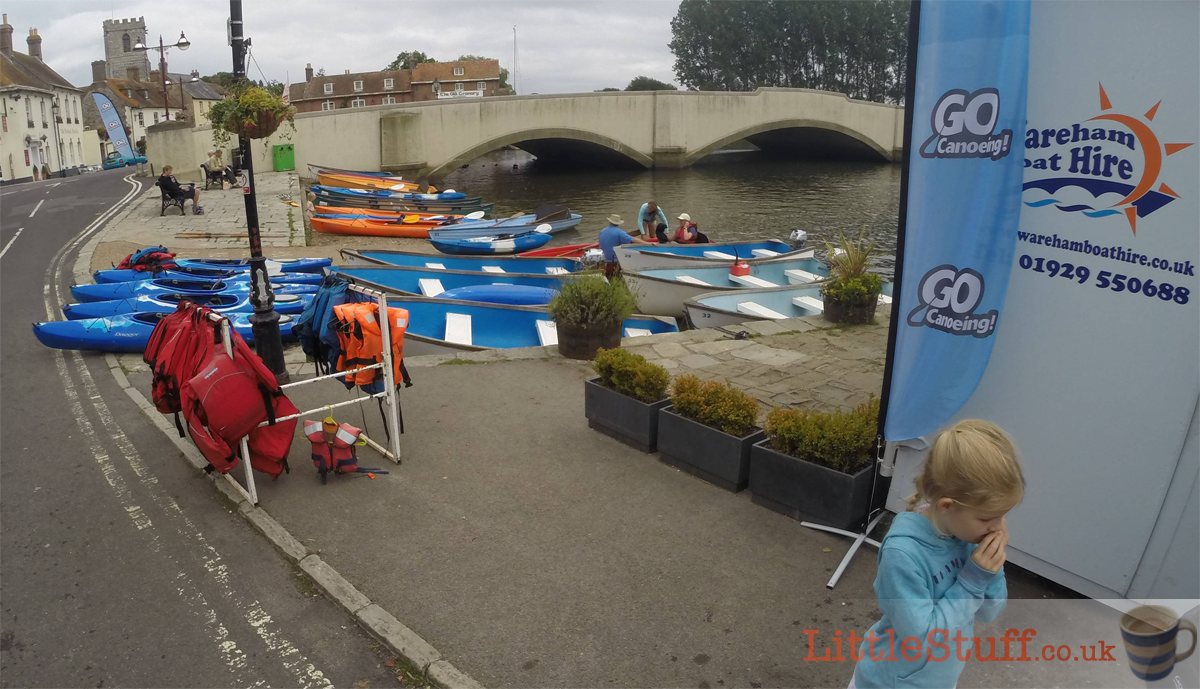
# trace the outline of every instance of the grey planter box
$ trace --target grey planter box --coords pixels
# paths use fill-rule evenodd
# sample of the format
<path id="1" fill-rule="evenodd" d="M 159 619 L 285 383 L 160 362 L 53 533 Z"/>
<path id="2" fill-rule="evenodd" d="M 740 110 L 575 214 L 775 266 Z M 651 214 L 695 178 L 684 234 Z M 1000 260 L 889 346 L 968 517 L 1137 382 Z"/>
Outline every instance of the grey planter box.
<path id="1" fill-rule="evenodd" d="M 807 520 L 846 530 L 857 525 L 866 514 L 871 496 L 872 464 L 851 475 L 775 451 L 770 447 L 769 440 L 765 439 L 752 446 L 749 487 L 753 502 L 795 519 Z M 877 502 L 886 494 L 886 477 L 878 477 Z"/>
<path id="2" fill-rule="evenodd" d="M 651 453 L 657 450 L 659 410 L 669 405 L 669 399 L 647 404 L 602 386 L 597 378 L 585 382 L 585 415 L 591 428 L 644 452 Z"/>
<path id="3" fill-rule="evenodd" d="M 661 461 L 735 493 L 747 486 L 750 473 L 750 448 L 766 436 L 759 428 L 742 438 L 736 437 L 676 413 L 673 406 L 659 410 L 658 445 Z"/>

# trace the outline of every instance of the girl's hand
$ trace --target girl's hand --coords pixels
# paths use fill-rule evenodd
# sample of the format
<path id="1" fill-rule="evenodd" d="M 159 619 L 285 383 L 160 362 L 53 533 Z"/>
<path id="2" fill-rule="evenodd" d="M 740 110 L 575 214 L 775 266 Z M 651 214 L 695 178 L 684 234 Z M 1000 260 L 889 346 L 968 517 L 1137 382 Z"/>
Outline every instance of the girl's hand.
<path id="1" fill-rule="evenodd" d="M 987 534 L 973 552 L 970 558 L 981 568 L 992 573 L 998 572 L 1006 561 L 1004 547 L 1007 542 L 1007 531 L 995 531 Z"/>

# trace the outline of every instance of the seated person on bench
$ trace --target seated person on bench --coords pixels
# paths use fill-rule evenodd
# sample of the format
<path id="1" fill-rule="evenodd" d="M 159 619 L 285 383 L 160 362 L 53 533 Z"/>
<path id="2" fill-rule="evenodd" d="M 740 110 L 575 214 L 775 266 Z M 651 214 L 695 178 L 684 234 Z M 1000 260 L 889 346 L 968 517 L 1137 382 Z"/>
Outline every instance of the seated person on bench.
<path id="1" fill-rule="evenodd" d="M 172 198 L 179 199 L 191 199 L 193 207 L 193 213 L 198 215 L 203 213 L 203 209 L 199 206 L 200 190 L 196 188 L 194 184 L 190 184 L 185 187 L 178 182 L 172 173 L 173 167 L 169 165 L 163 167 L 163 173 L 158 180 L 158 184 L 162 191 Z"/>
<path id="2" fill-rule="evenodd" d="M 206 163 L 210 172 L 220 172 L 222 180 L 227 182 L 232 186 L 236 185 L 236 178 L 231 168 L 226 165 L 223 160 L 223 154 L 221 150 L 209 151 L 209 157 Z"/>

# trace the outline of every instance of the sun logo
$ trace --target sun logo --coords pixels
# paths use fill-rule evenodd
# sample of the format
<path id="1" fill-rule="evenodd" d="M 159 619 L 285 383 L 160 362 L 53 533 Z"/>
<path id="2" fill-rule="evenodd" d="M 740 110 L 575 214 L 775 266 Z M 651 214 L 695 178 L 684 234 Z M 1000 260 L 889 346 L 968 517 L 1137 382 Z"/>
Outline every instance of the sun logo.
<path id="1" fill-rule="evenodd" d="M 1039 190 L 1049 197 L 1040 199 L 1035 192 L 1024 204 L 1035 208 L 1052 205 L 1058 210 L 1070 213 L 1078 212 L 1091 219 L 1123 214 L 1136 235 L 1138 217 L 1142 219 L 1180 196 L 1165 183 L 1159 181 L 1165 158 L 1193 145 L 1189 143 L 1161 143 L 1149 124 L 1153 121 L 1161 102 L 1157 103 L 1140 118 L 1112 112 L 1112 104 L 1101 83 L 1099 90 L 1101 114 L 1068 127 L 1039 129 L 1031 127 L 1026 133 L 1026 179 L 1022 191 Z M 1087 192 L 1095 201 L 1082 197 L 1071 198 L 1070 188 L 1078 188 Z M 1058 149 L 1051 155 L 1041 154 L 1040 149 Z M 1041 170 L 1061 174 L 1040 177 Z M 1140 166 L 1135 164 L 1139 148 L 1141 152 Z M 1119 128 L 1106 128 L 1105 123 L 1115 123 Z"/>

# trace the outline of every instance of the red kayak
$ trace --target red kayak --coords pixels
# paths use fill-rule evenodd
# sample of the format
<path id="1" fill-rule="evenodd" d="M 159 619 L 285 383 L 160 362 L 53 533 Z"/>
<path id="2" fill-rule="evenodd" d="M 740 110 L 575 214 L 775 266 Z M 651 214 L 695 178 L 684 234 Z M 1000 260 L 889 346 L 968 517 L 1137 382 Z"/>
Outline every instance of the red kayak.
<path id="1" fill-rule="evenodd" d="M 523 257 L 549 257 L 572 258 L 581 258 L 587 250 L 598 248 L 598 243 L 589 243 L 585 244 L 575 244 L 544 248 L 523 252 L 519 255 Z M 646 240 L 652 243 L 657 242 L 656 238 L 650 238 Z"/>

